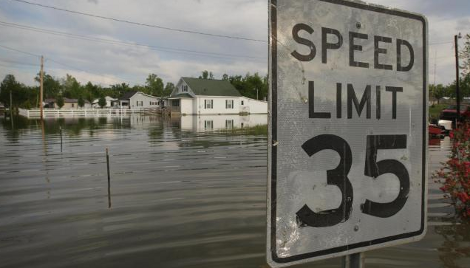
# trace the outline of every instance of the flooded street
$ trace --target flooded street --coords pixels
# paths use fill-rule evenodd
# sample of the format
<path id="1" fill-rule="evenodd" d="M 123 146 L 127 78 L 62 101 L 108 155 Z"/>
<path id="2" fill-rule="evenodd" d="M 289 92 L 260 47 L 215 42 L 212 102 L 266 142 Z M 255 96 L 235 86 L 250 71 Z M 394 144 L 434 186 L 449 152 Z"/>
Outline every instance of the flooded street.
<path id="1" fill-rule="evenodd" d="M 0 135 L 0 267 L 260 267 L 268 267 L 265 260 L 267 137 L 265 133 L 210 132 L 219 128 L 253 127 L 264 123 L 267 118 L 211 118 L 185 117 L 173 120 L 150 116 L 133 115 L 129 117 L 49 119 L 42 124 L 39 120 L 16 119 L 12 128 L 11 122 L 1 118 Z M 366 253 L 366 267 L 470 267 L 470 225 L 460 223 L 455 219 L 452 205 L 439 189 L 441 183 L 429 179 L 428 232 L 424 239 L 415 243 L 373 251 Z M 430 173 L 438 168 L 449 152 L 450 141 L 447 137 L 435 145 L 430 145 L 429 167 Z M 299 267 L 340 267 L 341 259 L 337 258 Z M 105 152 L 109 147 L 111 179 L 109 196 Z"/>

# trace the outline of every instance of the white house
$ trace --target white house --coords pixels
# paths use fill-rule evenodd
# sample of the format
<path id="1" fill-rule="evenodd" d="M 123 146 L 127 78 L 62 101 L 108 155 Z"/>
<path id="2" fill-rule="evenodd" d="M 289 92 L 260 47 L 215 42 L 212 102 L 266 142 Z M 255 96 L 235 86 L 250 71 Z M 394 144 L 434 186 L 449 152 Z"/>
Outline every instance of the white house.
<path id="1" fill-rule="evenodd" d="M 119 99 L 119 105 L 121 108 L 134 109 L 140 109 L 159 108 L 160 106 L 160 98 L 146 94 L 141 92 L 131 91 L 132 92 L 127 92 L 120 98 Z"/>
<path id="2" fill-rule="evenodd" d="M 62 108 L 60 108 L 60 109 L 65 110 L 87 109 L 91 109 L 91 105 L 88 100 L 84 100 L 84 105 L 83 107 L 79 107 L 78 103 L 78 99 L 73 99 L 65 98 L 64 96 L 63 101 L 64 99 L 64 104 Z M 43 100 L 43 107 L 46 108 L 50 108 L 59 109 L 58 105 L 56 99 L 52 98 L 48 99 Z"/>
<path id="3" fill-rule="evenodd" d="M 235 129 L 239 129 L 261 125 L 268 125 L 267 114 L 251 114 L 246 116 L 234 115 L 201 115 L 183 116 L 179 117 L 181 130 L 199 132 L 218 130 Z"/>
<path id="4" fill-rule="evenodd" d="M 268 110 L 268 105 L 266 101 L 261 101 L 243 97 L 233 86 L 229 81 L 221 80 L 213 80 L 182 77 L 168 99 L 168 105 L 172 113 L 177 113 L 191 115 L 203 115 L 226 114 L 266 114 Z"/>
<path id="5" fill-rule="evenodd" d="M 115 103 L 117 103 L 118 100 L 115 98 L 109 97 L 111 96 L 105 96 L 106 104 L 103 108 L 109 108 L 113 107 Z M 99 103 L 99 98 L 93 101 L 92 106 L 94 108 L 100 108 Z"/>

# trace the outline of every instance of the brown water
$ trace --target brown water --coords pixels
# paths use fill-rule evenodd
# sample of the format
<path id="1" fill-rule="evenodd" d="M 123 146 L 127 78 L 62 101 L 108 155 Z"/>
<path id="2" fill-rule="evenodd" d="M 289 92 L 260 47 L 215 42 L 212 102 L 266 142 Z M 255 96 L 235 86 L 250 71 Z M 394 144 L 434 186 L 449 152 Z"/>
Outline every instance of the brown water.
<path id="1" fill-rule="evenodd" d="M 17 118 L 12 126 L 10 121 L 2 119 L 0 131 L 0 267 L 265 267 L 265 218 L 267 137 L 263 135 L 240 135 L 180 130 L 181 121 L 145 116 L 133 116 L 128 118 L 72 119 L 47 119 L 43 126 L 40 121 Z M 373 251 L 366 253 L 366 267 L 470 267 L 470 225 L 458 223 L 455 219 L 452 206 L 439 190 L 440 183 L 429 180 L 428 234 L 421 242 Z M 436 170 L 449 152 L 448 139 L 430 147 L 430 170 Z M 332 259 L 300 267 L 340 267 L 341 259 Z M 109 201 L 105 156 L 106 146 L 110 152 L 111 184 Z M 62 128 L 62 147 L 60 129 Z"/>

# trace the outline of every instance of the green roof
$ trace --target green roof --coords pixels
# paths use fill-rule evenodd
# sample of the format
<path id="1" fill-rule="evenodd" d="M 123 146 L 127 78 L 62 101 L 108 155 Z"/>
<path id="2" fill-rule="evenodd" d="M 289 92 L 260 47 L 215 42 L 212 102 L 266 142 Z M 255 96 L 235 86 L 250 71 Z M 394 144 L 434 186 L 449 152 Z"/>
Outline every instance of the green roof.
<path id="1" fill-rule="evenodd" d="M 196 95 L 215 96 L 237 96 L 235 97 L 242 96 L 229 81 L 223 80 L 217 80 L 201 79 L 195 78 L 183 77 L 182 79 L 188 84 L 191 89 Z"/>
<path id="2" fill-rule="evenodd" d="M 182 97 L 193 98 L 193 96 L 192 96 L 188 93 L 181 93 L 183 94 L 178 94 L 178 97 Z"/>

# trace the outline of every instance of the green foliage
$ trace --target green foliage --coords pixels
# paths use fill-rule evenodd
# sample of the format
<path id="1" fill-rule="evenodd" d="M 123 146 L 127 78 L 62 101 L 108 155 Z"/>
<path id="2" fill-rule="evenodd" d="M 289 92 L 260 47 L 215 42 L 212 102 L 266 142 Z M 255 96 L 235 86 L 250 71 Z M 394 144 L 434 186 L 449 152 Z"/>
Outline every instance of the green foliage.
<path id="1" fill-rule="evenodd" d="M 243 77 L 239 75 L 235 76 L 230 76 L 229 79 L 230 83 L 239 91 L 241 95 L 254 99 L 256 99 L 258 93 L 258 99 L 261 100 L 267 99 L 268 93 L 268 80 L 267 76 L 262 77 L 257 73 L 251 75 L 248 73 Z"/>
<path id="2" fill-rule="evenodd" d="M 107 105 L 105 97 L 101 96 L 103 97 L 100 97 L 98 103 L 100 107 L 101 108 L 102 108 Z"/>
<path id="3" fill-rule="evenodd" d="M 64 99 L 62 95 L 59 95 L 57 99 L 56 98 L 56 103 L 60 110 L 64 105 L 65 103 L 64 100 Z"/>
<path id="4" fill-rule="evenodd" d="M 61 91 L 61 85 L 59 81 L 50 75 L 46 73 L 44 73 L 43 86 L 44 94 L 44 98 L 55 98 Z M 40 82 L 40 75 L 39 72 L 35 78 L 35 81 Z"/>
<path id="5" fill-rule="evenodd" d="M 172 83 L 168 81 L 165 85 L 163 80 L 155 74 L 149 74 L 144 85 L 135 85 L 131 87 L 126 83 L 115 84 L 108 87 L 102 87 L 89 82 L 83 85 L 78 82 L 77 79 L 70 74 L 66 74 L 65 78 L 59 79 L 45 73 L 44 76 L 44 99 L 51 98 L 55 98 L 59 107 L 59 98 L 81 99 L 83 103 L 80 107 L 85 106 L 85 99 L 91 103 L 96 99 L 106 96 L 118 98 L 130 91 L 139 91 L 156 96 L 161 97 L 169 96 L 176 86 Z M 0 101 L 7 106 L 9 105 L 9 92 L 12 91 L 13 99 L 13 106 L 18 107 L 39 107 L 39 86 L 28 87 L 16 81 L 14 75 L 6 75 L 2 83 L 0 91 Z M 227 73 L 222 76 L 222 80 L 228 80 L 244 96 L 255 99 L 258 90 L 258 100 L 267 99 L 268 91 L 268 81 L 267 76 L 261 76 L 257 73 L 252 75 L 248 73 L 244 76 L 238 75 L 229 76 Z M 215 79 L 212 72 L 204 70 L 199 78 L 204 79 Z M 470 85 L 470 76 L 463 79 L 465 85 Z M 36 82 L 40 82 L 39 74 L 35 78 Z"/>
<path id="6" fill-rule="evenodd" d="M 437 104 L 429 107 L 429 118 L 432 119 L 438 119 L 442 110 L 446 108 L 449 105 L 447 104 Z"/>
<path id="7" fill-rule="evenodd" d="M 442 84 L 437 84 L 439 85 L 429 85 L 430 97 L 434 97 L 437 101 L 438 105 L 440 102 L 440 100 L 444 97 L 449 95 L 449 89 L 448 87 L 444 87 Z"/>
<path id="8" fill-rule="evenodd" d="M 170 95 L 173 91 L 175 89 L 175 85 L 173 83 L 169 82 L 166 85 L 164 90 L 163 91 L 163 95 L 161 95 L 165 97 L 170 96 Z"/>
<path id="9" fill-rule="evenodd" d="M 78 99 L 78 106 L 82 108 L 85 104 L 85 101 L 81 95 Z"/>
<path id="10" fill-rule="evenodd" d="M 198 77 L 200 78 L 198 79 L 206 79 L 213 80 L 214 78 L 214 77 L 213 73 L 206 70 L 204 70 L 203 72 L 202 70 L 202 75 Z"/>
<path id="11" fill-rule="evenodd" d="M 161 96 L 163 95 L 164 85 L 163 80 L 160 78 L 155 74 L 149 74 L 149 75 L 146 80 L 146 87 L 148 90 L 148 92 L 146 93 L 156 96 Z"/>
<path id="12" fill-rule="evenodd" d="M 7 74 L 2 82 L 0 86 L 0 100 L 6 107 L 10 107 L 10 91 L 12 98 L 12 107 L 29 107 L 36 106 L 37 102 L 37 96 L 38 90 L 34 87 L 28 87 L 16 81 L 16 78 L 11 74 Z"/>

